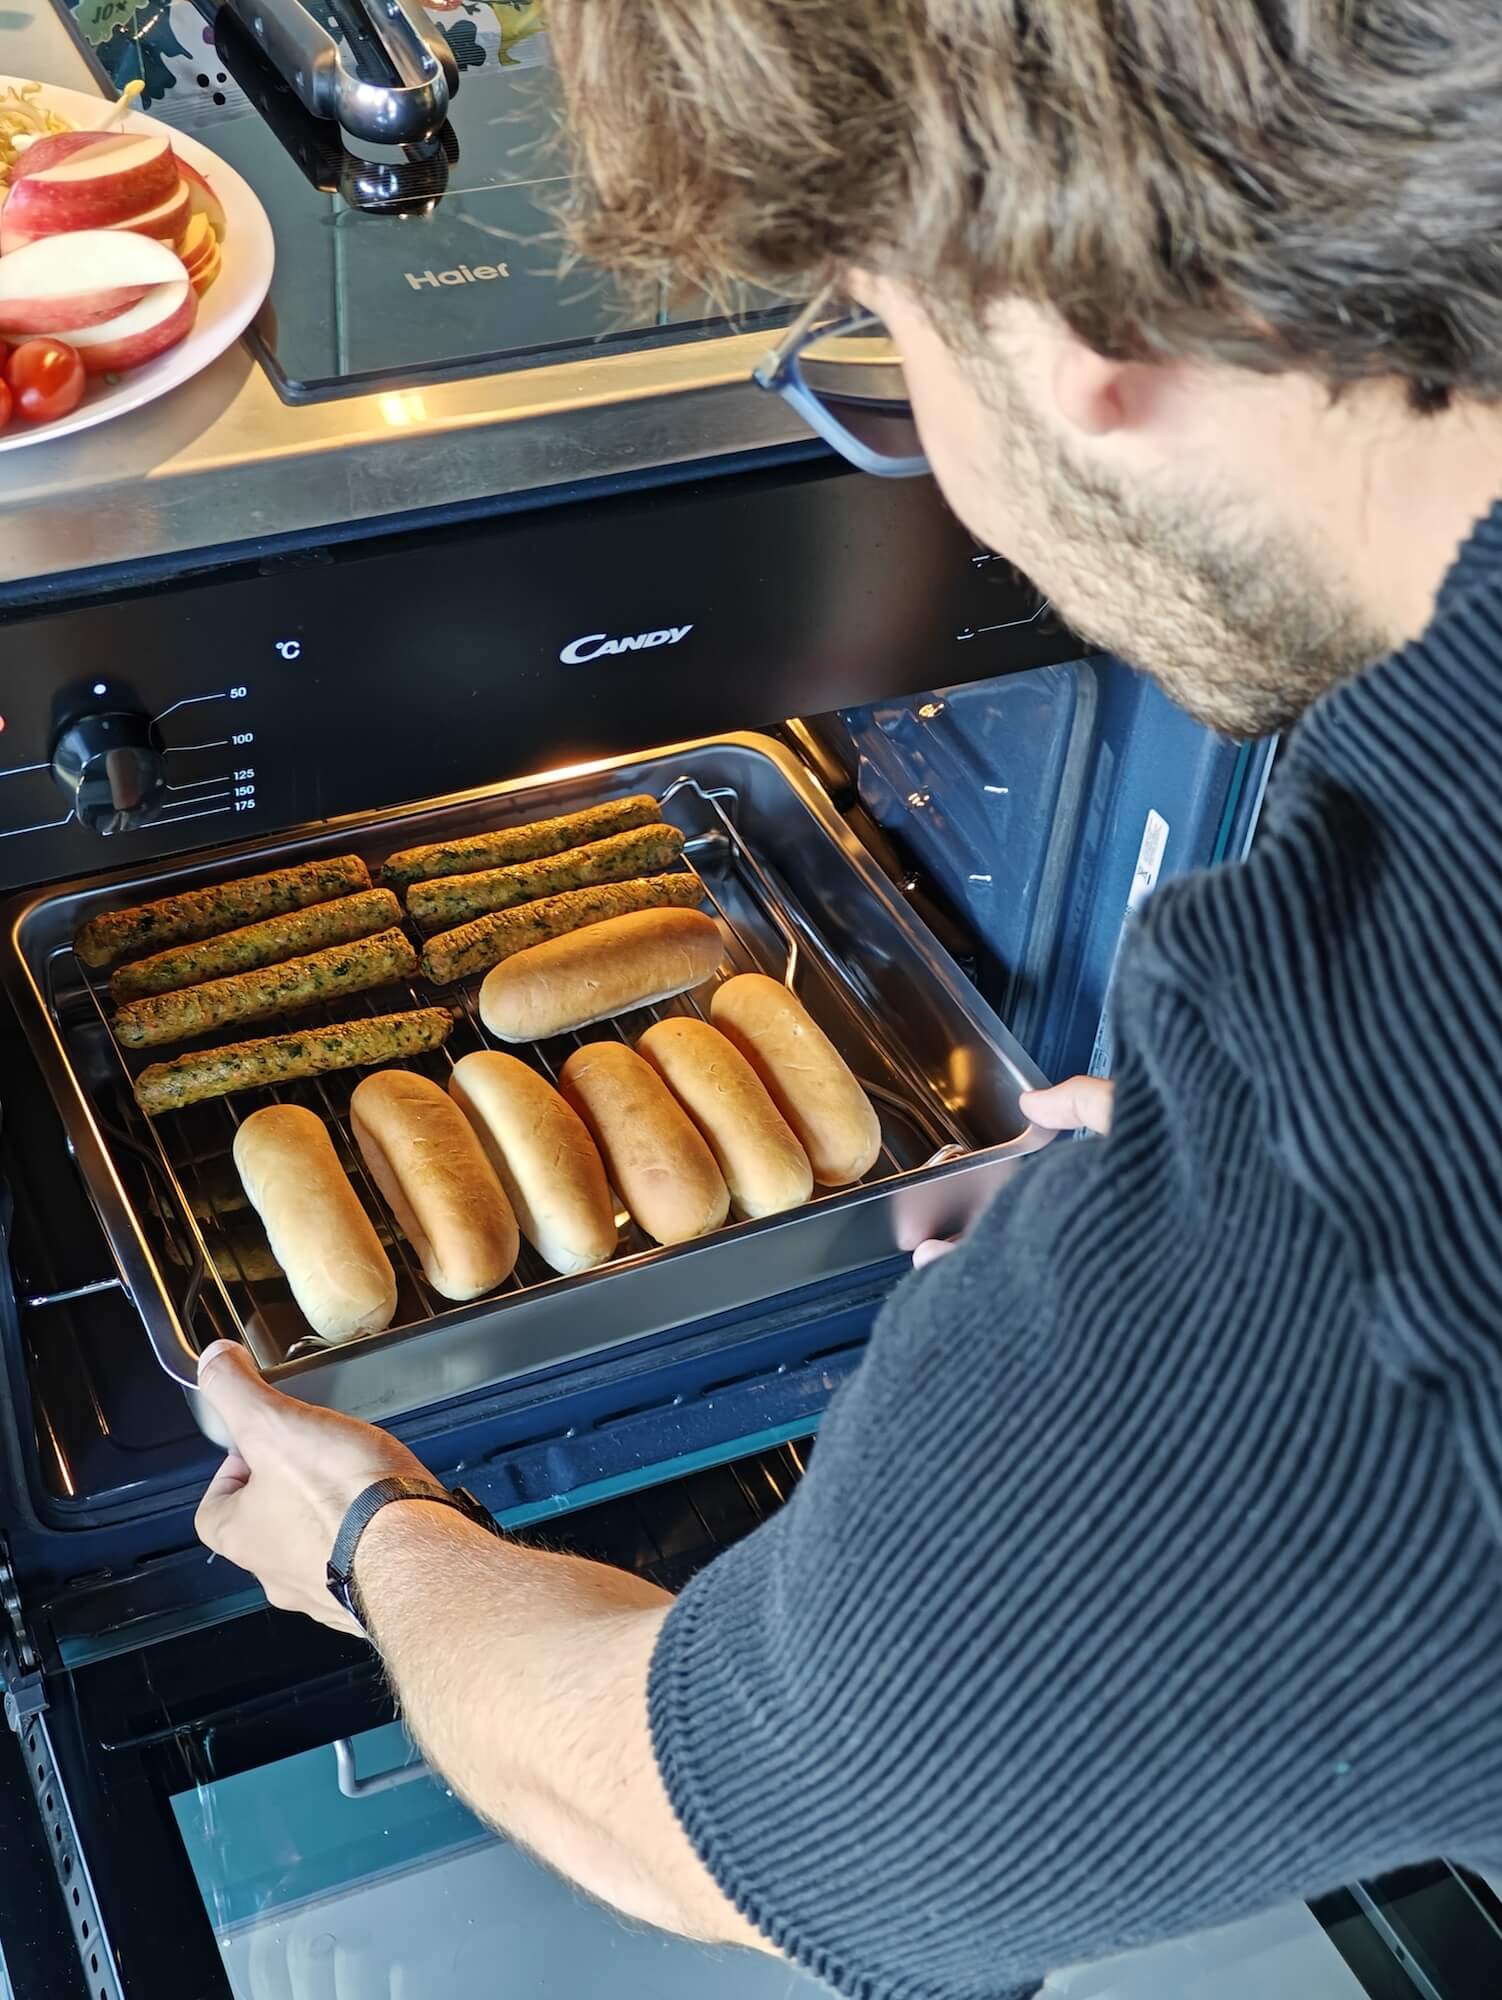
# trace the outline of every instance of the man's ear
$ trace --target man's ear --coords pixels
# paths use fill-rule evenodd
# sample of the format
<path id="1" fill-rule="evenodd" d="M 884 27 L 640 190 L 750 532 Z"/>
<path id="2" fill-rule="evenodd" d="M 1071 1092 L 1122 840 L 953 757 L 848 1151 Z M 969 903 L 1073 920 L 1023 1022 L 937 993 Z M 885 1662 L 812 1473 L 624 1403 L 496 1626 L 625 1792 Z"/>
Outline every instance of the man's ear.
<path id="1" fill-rule="evenodd" d="M 1052 388 L 1057 410 L 1066 424 L 1085 436 L 1100 437 L 1132 425 L 1135 400 L 1132 379 L 1135 365 L 1109 360 L 1066 332 L 1055 351 L 1052 372 Z"/>

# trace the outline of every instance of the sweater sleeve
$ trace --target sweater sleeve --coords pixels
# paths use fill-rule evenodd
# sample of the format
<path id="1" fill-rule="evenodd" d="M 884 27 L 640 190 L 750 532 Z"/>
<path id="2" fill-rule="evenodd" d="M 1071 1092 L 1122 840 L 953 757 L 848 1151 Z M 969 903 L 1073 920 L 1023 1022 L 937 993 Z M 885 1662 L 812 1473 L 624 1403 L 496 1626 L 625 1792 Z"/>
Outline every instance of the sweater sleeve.
<path id="1" fill-rule="evenodd" d="M 1441 1399 L 1375 1361 L 1338 1232 L 1268 1148 L 1255 1095 L 1225 1058 L 1215 1020 L 1154 987 L 1141 965 L 1110 1139 L 1056 1144 L 1022 1168 L 961 1249 L 899 1287 L 876 1326 L 865 1361 L 828 1413 L 805 1481 L 781 1513 L 693 1580 L 668 1618 L 652 1667 L 649 1709 L 658 1764 L 680 1820 L 715 1878 L 744 1914 L 800 1965 L 861 2000 L 989 2000 L 1029 1989 L 1052 1968 L 1226 1920 L 1380 1867 L 1485 1846 L 1502 1800 L 1496 1552 L 1462 1476 Z"/>

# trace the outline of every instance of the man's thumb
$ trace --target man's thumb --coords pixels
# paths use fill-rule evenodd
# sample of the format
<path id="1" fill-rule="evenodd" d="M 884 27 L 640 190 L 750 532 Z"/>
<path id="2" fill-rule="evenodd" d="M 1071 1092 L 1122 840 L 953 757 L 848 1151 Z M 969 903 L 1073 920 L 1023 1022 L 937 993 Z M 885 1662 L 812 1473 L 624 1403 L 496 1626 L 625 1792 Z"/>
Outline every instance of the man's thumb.
<path id="1" fill-rule="evenodd" d="M 1022 1092 L 1018 1103 L 1024 1114 L 1034 1125 L 1053 1131 L 1071 1131 L 1083 1127 L 1103 1136 L 1110 1130 L 1113 1104 L 1113 1084 L 1107 1080 L 1090 1076 L 1076 1076 L 1054 1086 Z"/>
<path id="2" fill-rule="evenodd" d="M 277 1392 L 264 1381 L 248 1351 L 236 1342 L 217 1340 L 204 1349 L 198 1361 L 198 1385 L 201 1394 L 224 1423 L 237 1445 L 243 1445 L 247 1433 L 253 1431 L 258 1418 L 276 1401 Z"/>

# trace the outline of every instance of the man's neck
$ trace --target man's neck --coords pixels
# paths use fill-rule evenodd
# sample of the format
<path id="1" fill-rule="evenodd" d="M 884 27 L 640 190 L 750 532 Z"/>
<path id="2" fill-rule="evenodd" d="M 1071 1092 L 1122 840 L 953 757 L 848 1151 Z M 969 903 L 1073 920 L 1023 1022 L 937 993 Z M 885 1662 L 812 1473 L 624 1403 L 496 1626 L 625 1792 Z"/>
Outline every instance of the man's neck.
<path id="1" fill-rule="evenodd" d="M 1437 596 L 1459 550 L 1475 524 L 1502 495 L 1502 408 L 1468 401 L 1426 416 L 1415 413 L 1397 390 L 1384 387 L 1352 392 L 1344 478 L 1353 500 L 1339 533 L 1351 577 L 1379 629 L 1389 631 L 1399 643 L 1421 636 L 1433 616 Z"/>

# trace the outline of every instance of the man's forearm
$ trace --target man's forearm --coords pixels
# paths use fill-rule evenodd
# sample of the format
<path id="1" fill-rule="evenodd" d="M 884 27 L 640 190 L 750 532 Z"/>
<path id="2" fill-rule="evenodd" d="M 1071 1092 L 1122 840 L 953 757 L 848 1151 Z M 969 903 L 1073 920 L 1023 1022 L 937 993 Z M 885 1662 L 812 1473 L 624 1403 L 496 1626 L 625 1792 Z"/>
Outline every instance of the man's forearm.
<path id="1" fill-rule="evenodd" d="M 609 1567 L 499 1541 L 445 1507 L 406 1502 L 381 1510 L 364 1534 L 356 1563 L 356 1586 L 409 1724 L 427 1757 L 477 1812 L 599 1897 L 634 1916 L 686 1935 L 751 1944 L 764 1943 L 723 1899 L 678 1825 L 655 1768 L 646 1716 L 646 1683 L 651 1654 L 671 1599 L 654 1586 Z"/>

